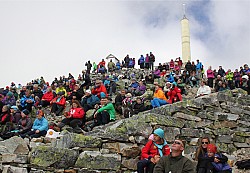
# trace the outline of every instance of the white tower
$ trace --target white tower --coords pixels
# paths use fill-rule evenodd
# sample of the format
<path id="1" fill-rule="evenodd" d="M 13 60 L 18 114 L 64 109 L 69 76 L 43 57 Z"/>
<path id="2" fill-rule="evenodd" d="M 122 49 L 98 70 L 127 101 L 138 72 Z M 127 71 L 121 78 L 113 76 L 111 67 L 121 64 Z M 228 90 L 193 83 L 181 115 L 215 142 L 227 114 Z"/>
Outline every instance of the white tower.
<path id="1" fill-rule="evenodd" d="M 182 40 L 182 59 L 183 63 L 185 63 L 189 60 L 191 61 L 190 43 L 190 36 L 189 25 L 189 21 L 186 17 L 185 12 L 185 4 L 183 4 L 183 19 L 181 21 L 181 28 L 182 36 L 181 34 Z"/>

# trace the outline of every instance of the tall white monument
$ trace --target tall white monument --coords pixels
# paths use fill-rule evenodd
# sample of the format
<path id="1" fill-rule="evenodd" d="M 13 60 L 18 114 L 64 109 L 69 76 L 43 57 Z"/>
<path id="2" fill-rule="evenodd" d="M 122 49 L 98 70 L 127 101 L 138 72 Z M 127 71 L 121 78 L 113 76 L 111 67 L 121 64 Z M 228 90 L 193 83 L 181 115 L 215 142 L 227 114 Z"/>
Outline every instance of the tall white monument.
<path id="1" fill-rule="evenodd" d="M 182 60 L 184 64 L 189 60 L 191 61 L 190 43 L 190 36 L 189 25 L 189 21 L 186 17 L 185 12 L 185 4 L 183 4 L 183 19 L 181 21 L 181 28 L 182 36 L 181 34 L 182 40 Z"/>

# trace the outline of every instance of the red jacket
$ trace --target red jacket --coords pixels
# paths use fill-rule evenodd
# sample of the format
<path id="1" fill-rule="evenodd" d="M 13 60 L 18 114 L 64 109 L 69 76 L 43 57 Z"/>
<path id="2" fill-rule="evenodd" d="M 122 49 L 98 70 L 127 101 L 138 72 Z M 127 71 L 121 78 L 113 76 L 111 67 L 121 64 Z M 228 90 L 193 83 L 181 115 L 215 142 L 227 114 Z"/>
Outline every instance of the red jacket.
<path id="1" fill-rule="evenodd" d="M 65 107 L 66 105 L 66 100 L 64 96 L 61 98 L 59 102 L 57 102 L 57 100 L 59 96 L 55 97 L 50 103 L 52 104 L 52 102 L 54 102 L 55 100 L 57 105 Z"/>
<path id="2" fill-rule="evenodd" d="M 103 92 L 106 94 L 107 97 L 107 92 L 106 87 L 102 84 L 99 86 L 101 87 L 95 88 L 92 89 L 92 94 L 95 95 L 97 95 L 100 99 L 100 93 Z"/>
<path id="3" fill-rule="evenodd" d="M 146 145 L 142 148 L 141 159 L 150 159 L 150 158 L 155 156 L 156 155 L 160 155 L 158 149 L 154 144 L 152 140 L 149 140 Z M 165 155 L 169 155 L 170 153 L 170 147 L 167 145 L 165 145 L 162 150 L 164 156 Z"/>
<path id="4" fill-rule="evenodd" d="M 169 91 L 168 92 L 167 94 L 169 99 L 168 100 L 169 103 L 173 103 L 173 100 L 178 100 L 182 101 L 181 89 L 177 88 L 179 87 L 175 87 Z"/>
<path id="5" fill-rule="evenodd" d="M 82 119 L 84 117 L 85 113 L 83 109 L 79 107 L 80 108 L 71 108 L 69 112 L 66 114 L 71 115 L 72 118 Z"/>
<path id="6" fill-rule="evenodd" d="M 51 92 L 47 92 L 42 96 L 42 100 L 45 100 L 50 102 L 54 97 L 54 95 L 52 91 Z"/>
<path id="7" fill-rule="evenodd" d="M 0 124 L 4 125 L 5 124 L 8 122 L 12 122 L 13 118 L 11 114 L 7 113 L 6 113 L 2 115 L 1 114 Z"/>

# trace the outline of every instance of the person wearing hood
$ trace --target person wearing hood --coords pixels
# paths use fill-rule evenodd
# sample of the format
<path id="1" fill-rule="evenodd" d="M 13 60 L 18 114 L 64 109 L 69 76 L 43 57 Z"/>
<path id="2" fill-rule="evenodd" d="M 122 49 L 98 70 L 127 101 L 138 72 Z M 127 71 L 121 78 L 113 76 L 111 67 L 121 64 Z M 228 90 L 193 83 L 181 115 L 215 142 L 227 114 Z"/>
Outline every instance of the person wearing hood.
<path id="1" fill-rule="evenodd" d="M 34 122 L 32 128 L 27 132 L 23 134 L 21 134 L 19 135 L 23 138 L 25 137 L 34 138 L 38 138 L 42 136 L 45 136 L 47 132 L 48 128 L 48 121 L 44 116 L 44 112 L 42 110 L 38 110 L 37 113 L 37 117 Z"/>
<path id="2" fill-rule="evenodd" d="M 16 104 L 16 100 L 12 92 L 9 91 L 6 95 L 3 100 L 3 102 L 5 105 L 12 106 Z"/>
<path id="3" fill-rule="evenodd" d="M 4 105 L 2 109 L 2 114 L 0 116 L 0 137 L 4 139 L 6 138 L 4 136 L 9 132 L 12 130 L 13 126 L 12 122 L 13 118 L 10 112 L 10 108 L 6 105 Z"/>
<path id="4" fill-rule="evenodd" d="M 56 114 L 58 117 L 64 109 L 66 105 L 66 100 L 64 96 L 65 92 L 64 94 L 64 91 L 62 91 L 58 93 L 57 96 L 58 97 L 56 97 L 50 102 L 51 106 L 51 112 Z"/>
<path id="5" fill-rule="evenodd" d="M 156 164 L 162 156 L 166 156 L 170 154 L 170 148 L 164 138 L 164 131 L 160 128 L 156 129 L 155 129 L 153 133 L 153 140 L 149 140 L 146 145 L 142 148 L 141 156 L 141 160 L 137 163 L 137 172 L 140 173 L 144 173 L 144 169 L 146 168 L 146 172 L 149 173 L 153 173 L 154 168 Z"/>

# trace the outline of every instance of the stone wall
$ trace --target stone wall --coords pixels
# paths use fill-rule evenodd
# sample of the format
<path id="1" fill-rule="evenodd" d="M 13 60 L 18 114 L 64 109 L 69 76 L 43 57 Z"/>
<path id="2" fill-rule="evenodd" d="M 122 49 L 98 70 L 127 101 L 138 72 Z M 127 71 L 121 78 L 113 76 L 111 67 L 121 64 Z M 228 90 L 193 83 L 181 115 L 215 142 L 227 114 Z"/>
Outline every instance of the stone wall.
<path id="1" fill-rule="evenodd" d="M 250 158 L 250 98 L 241 88 L 236 90 L 220 92 L 194 99 L 187 99 L 171 105 L 167 105 L 145 112 L 141 113 L 130 118 L 116 121 L 104 126 L 95 127 L 93 131 L 89 132 L 84 135 L 71 133 L 64 131 L 60 134 L 64 135 L 58 139 L 49 140 L 47 139 L 34 139 L 30 142 L 17 137 L 0 142 L 1 164 L 3 172 L 30 172 L 34 173 L 51 172 L 77 172 L 81 173 L 108 172 L 134 172 L 136 168 L 136 164 L 139 159 L 141 148 L 147 141 L 148 137 L 153 131 L 154 128 L 160 127 L 165 130 L 165 137 L 169 144 L 178 136 L 186 140 L 187 144 L 185 151 L 186 156 L 192 157 L 197 147 L 198 137 L 209 136 L 218 147 L 220 151 L 227 153 L 231 160 Z"/>

